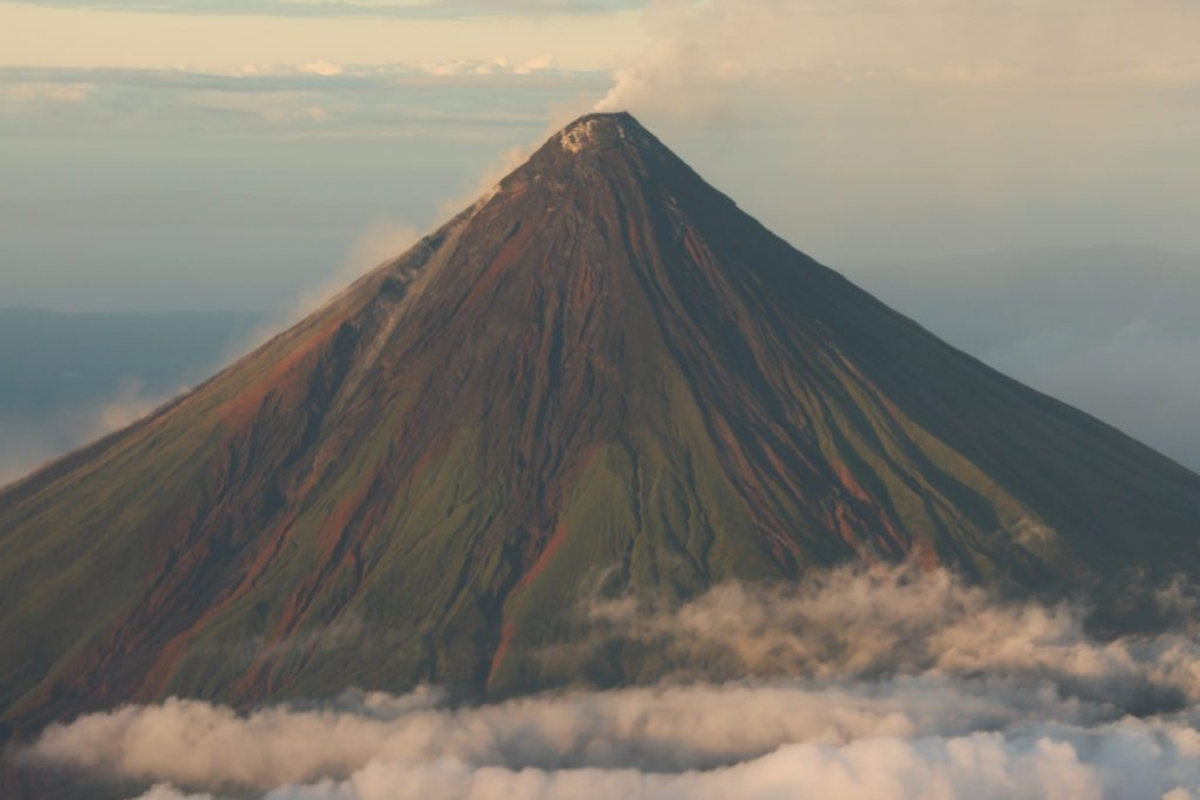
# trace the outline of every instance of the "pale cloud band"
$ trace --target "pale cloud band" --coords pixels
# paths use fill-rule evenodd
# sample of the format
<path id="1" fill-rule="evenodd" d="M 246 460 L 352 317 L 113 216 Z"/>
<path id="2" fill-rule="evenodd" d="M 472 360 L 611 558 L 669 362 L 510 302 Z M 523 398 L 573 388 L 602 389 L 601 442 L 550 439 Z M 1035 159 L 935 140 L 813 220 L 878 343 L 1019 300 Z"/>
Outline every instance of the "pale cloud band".
<path id="1" fill-rule="evenodd" d="M 641 7 L 649 0 L 110 0 L 23 0 L 28 5 L 67 9 L 231 16 L 374 16 L 407 19 L 444 19 L 491 18 L 515 16 L 582 15 L 594 16 Z"/>
<path id="2" fill-rule="evenodd" d="M 487 62 L 499 59 L 519 65 L 541 58 L 551 58 L 564 69 L 609 69 L 641 51 L 647 43 L 633 8 L 601 14 L 561 13 L 498 13 L 488 17 L 459 13 L 411 15 L 316 14 L 218 13 L 215 6 L 197 13 L 182 5 L 134 10 L 121 6 L 32 5 L 0 1 L 0 66 L 108 68 L 185 68 L 200 71 L 230 72 L 249 64 L 306 64 L 322 59 L 341 64 L 440 63 L 459 61 Z"/>
<path id="3" fill-rule="evenodd" d="M 752 665 L 785 656 L 774 668 L 793 677 L 746 679 L 724 683 L 674 683 L 617 691 L 545 695 L 482 706 L 460 706 L 428 688 L 403 697 L 353 691 L 327 702 L 265 708 L 247 714 L 197 701 L 173 700 L 154 706 L 130 706 L 53 727 L 23 756 L 33 764 L 151 786 L 141 800 L 240 796 L 279 800 L 581 800 L 620 797 L 632 800 L 871 798 L 890 800 L 1013 798 L 1068 800 L 1183 800 L 1200 796 L 1200 652 L 1187 632 L 1100 642 L 1085 635 L 1081 610 L 997 601 L 941 572 L 881 567 L 842 571 L 800 588 L 726 587 L 674 610 L 599 603 L 588 611 L 622 635 L 651 637 L 669 646 L 726 648 Z M 1161 609 L 1194 614 L 1195 594 L 1178 583 L 1156 594 Z"/>

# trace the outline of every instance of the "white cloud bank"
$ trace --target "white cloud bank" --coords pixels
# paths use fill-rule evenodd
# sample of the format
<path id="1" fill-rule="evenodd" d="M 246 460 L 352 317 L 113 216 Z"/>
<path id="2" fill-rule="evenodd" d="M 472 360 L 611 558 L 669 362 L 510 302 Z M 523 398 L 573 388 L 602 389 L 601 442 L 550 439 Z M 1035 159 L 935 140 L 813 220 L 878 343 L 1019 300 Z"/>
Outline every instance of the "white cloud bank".
<path id="1" fill-rule="evenodd" d="M 174 699 L 152 706 L 129 706 L 50 728 L 24 756 L 45 767 L 79 770 L 99 780 L 117 778 L 149 787 L 140 800 L 204 800 L 232 796 L 284 800 L 482 800 L 763 798 L 881 798 L 1184 799 L 1200 795 L 1200 648 L 1187 632 L 1099 643 L 1085 636 L 1076 610 L 998 602 L 944 574 L 878 568 L 839 572 L 806 588 L 781 591 L 728 586 L 675 610 L 636 609 L 629 603 L 595 607 L 592 613 L 632 635 L 719 641 L 738 653 L 783 653 L 790 677 L 722 683 L 677 683 L 607 692 L 577 691 L 475 707 L 453 705 L 437 690 L 423 689 L 402 697 L 354 690 L 326 703 L 270 707 L 245 714 L 203 702 Z M 1188 609 L 1194 599 L 1178 585 L 1160 595 L 1162 603 Z M 1153 713 L 1134 714 L 1147 693 L 1177 698 Z"/>
<path id="2" fill-rule="evenodd" d="M 390 798 L 746 798 L 1160 797 L 1173 790 L 1200 788 L 1200 737 L 1185 718 L 1083 722 L 1094 710 L 1042 691 L 1013 706 L 1020 687 L 925 677 L 854 686 L 803 685 L 799 682 L 647 689 L 535 699 L 476 709 L 452 710 L 433 706 L 427 693 L 405 698 L 376 695 L 350 695 L 322 710 L 270 709 L 245 717 L 202 703 L 173 700 L 156 707 L 124 709 L 51 731 L 37 746 L 37 757 L 135 779 L 157 780 L 210 793 L 251 791 L 255 797 L 367 800 Z"/>

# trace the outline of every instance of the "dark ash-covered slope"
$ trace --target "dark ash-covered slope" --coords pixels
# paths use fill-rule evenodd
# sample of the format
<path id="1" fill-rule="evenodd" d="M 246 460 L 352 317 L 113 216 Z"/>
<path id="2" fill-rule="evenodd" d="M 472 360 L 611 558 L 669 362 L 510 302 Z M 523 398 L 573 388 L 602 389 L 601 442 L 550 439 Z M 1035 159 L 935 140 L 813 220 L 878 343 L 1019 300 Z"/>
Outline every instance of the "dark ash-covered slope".
<path id="1" fill-rule="evenodd" d="M 395 690 L 430 681 L 496 694 L 577 680 L 609 684 L 647 679 L 663 666 L 617 650 L 581 663 L 560 645 L 579 635 L 577 600 L 596 585 L 670 599 L 731 579 L 795 579 L 806 570 L 857 558 L 950 563 L 987 584 L 1041 591 L 1089 587 L 1130 570 L 1197 575 L 1200 477 L 1080 412 L 1019 385 L 955 350 L 771 234 L 710 186 L 627 115 L 597 115 L 573 123 L 476 205 L 288 332 L 147 420 L 74 454 L 0 494 L 0 711 L 19 731 L 85 709 L 179 694 L 237 702 L 335 692 L 349 685 Z"/>

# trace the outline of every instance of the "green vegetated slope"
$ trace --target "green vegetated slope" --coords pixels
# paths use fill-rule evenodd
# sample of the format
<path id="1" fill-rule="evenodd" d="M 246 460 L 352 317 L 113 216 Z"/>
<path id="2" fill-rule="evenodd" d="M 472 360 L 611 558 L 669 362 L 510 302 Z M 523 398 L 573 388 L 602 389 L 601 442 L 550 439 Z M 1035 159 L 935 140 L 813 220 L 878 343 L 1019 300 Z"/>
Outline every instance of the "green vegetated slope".
<path id="1" fill-rule="evenodd" d="M 786 580 L 854 558 L 950 563 L 975 579 L 1004 589 L 1045 592 L 1088 589 L 1131 570 L 1196 575 L 1200 477 L 1080 412 L 1025 388 L 952 348 L 775 237 L 708 185 L 627 115 L 597 115 L 573 123 L 476 205 L 298 325 L 154 416 L 60 461 L 0 494 L 0 711 L 18 733 L 82 710 L 179 694 L 242 702 L 333 693 L 351 685 L 399 691 L 429 681 L 493 695 L 582 681 L 607 686 L 650 679 L 673 666 L 634 652 L 588 653 L 568 646 L 588 634 L 580 608 L 595 593 L 630 592 L 671 602 L 727 580 Z"/>

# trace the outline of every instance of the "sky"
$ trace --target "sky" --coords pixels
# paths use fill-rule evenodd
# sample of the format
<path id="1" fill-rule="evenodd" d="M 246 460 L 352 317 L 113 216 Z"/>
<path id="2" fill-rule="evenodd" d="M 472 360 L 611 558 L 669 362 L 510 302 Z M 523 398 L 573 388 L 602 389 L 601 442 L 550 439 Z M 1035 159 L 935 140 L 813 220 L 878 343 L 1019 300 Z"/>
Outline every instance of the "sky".
<path id="1" fill-rule="evenodd" d="M 373 264 L 461 206 L 558 126 L 589 110 L 628 109 L 740 205 L 789 240 L 993 363 L 1127 427 L 1200 465 L 1200 330 L 1189 311 L 1200 303 L 1200 227 L 1194 223 L 1200 188 L 1200 4 L 1192 0 L 64 0 L 0 3 L 0 306 L 29 305 L 70 311 L 238 309 L 279 312 Z M 745 680 L 539 696 L 481 708 L 456 706 L 433 687 L 400 697 L 366 692 L 238 713 L 215 704 L 176 700 L 97 713 L 48 729 L 23 757 L 130 787 L 141 800 L 463 798 L 1018 798 L 1187 800 L 1200 797 L 1200 672 L 1195 586 L 1162 586 L 1151 601 L 1191 625 L 1156 636 L 1092 640 L 1085 631 L 1086 607 L 1029 605 L 991 597 L 943 572 L 912 580 L 911 566 L 841 571 L 801 589 L 723 586 L 681 607 L 631 619 L 627 604 L 585 610 L 662 648 L 718 647 L 746 665 Z"/>
<path id="2" fill-rule="evenodd" d="M 630 110 L 741 205 L 802 249 L 836 267 L 899 263 L 1007 248 L 1133 243 L 1200 254 L 1200 227 L 1192 224 L 1200 176 L 1194 131 L 1200 130 L 1200 6 L 1189 0 L 409 0 L 0 0 L 0 304 L 83 310 L 212 308 L 269 310 L 342 268 L 359 240 L 380 226 L 425 229 L 466 200 L 511 152 L 525 152 L 555 128 L 593 108 Z"/>
<path id="3" fill-rule="evenodd" d="M 468 203 L 556 129 L 589 110 L 629 110 L 739 205 L 805 252 L 851 277 L 941 335 L 1024 381 L 1091 411 L 1192 465 L 1200 464 L 1200 433 L 1190 433 L 1200 402 L 1191 365 L 1200 364 L 1200 330 L 1158 317 L 1200 304 L 1200 225 L 1194 224 L 1200 188 L 1200 4 L 1190 0 L 171 0 L 0 0 L 0 307 L 31 306 L 66 311 L 238 310 L 280 314 L 372 267 Z M 1075 254 L 1052 281 L 1058 303 L 1034 303 L 1064 249 Z M 1164 273 L 1163 259 L 1186 265 Z"/>

